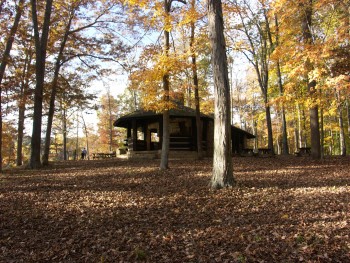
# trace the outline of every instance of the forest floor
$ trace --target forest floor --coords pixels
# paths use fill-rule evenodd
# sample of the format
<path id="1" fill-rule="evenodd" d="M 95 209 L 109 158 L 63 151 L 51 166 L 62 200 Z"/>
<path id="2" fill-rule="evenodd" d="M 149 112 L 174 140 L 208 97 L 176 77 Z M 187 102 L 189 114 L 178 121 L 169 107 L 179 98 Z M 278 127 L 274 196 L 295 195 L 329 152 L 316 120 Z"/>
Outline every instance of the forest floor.
<path id="1" fill-rule="evenodd" d="M 159 160 L 133 161 L 122 159 L 58 162 L 42 170 L 12 169 L 0 176 L 0 262 L 136 262 L 140 261 L 151 262 L 350 262 L 350 158 L 336 157 L 314 162 L 308 157 L 291 157 L 255 158 L 251 157 L 234 158 L 234 174 L 238 185 L 234 187 L 211 192 L 208 186 L 212 169 L 212 159 L 198 161 L 170 160 L 170 170 L 163 172 L 158 170 Z"/>

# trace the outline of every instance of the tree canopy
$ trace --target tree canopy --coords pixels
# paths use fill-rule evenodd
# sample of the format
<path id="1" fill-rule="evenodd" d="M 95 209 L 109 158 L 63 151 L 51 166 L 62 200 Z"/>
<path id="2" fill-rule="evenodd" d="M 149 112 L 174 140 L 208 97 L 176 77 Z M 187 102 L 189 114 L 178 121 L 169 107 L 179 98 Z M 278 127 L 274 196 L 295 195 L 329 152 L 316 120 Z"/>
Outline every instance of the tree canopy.
<path id="1" fill-rule="evenodd" d="M 5 163 L 15 159 L 18 166 L 30 157 L 22 150 L 26 135 L 31 137 L 31 167 L 38 167 L 48 162 L 53 140 L 53 131 L 58 120 L 63 120 L 59 114 L 64 104 L 60 100 L 64 94 L 76 95 L 85 93 L 76 104 L 72 105 L 72 116 L 77 116 L 83 104 L 94 111 L 100 108 L 97 100 L 90 100 L 93 96 L 92 87 L 96 81 L 107 82 L 111 76 L 123 74 L 128 76 L 125 92 L 118 100 L 119 106 L 115 116 L 141 107 L 159 112 L 165 112 L 176 105 L 172 102 L 180 96 L 187 106 L 200 108 L 201 112 L 214 113 L 214 89 L 212 61 L 208 33 L 207 1 L 156 1 L 144 0 L 104 1 L 20 0 L 14 1 L 2 0 L 0 7 L 2 36 L 1 41 L 1 122 L 6 135 L 15 118 L 18 124 L 12 140 L 16 147 L 16 156 L 8 157 L 9 151 L 2 151 Z M 349 70 L 349 1 L 300 0 L 296 1 L 278 0 L 222 0 L 228 71 L 231 97 L 230 106 L 232 123 L 256 135 L 253 147 L 268 147 L 276 153 L 292 154 L 302 147 L 311 147 L 315 159 L 327 155 L 346 155 L 349 151 L 350 137 Z M 90 133 L 98 133 L 96 126 Z M 118 94 L 110 94 L 116 99 Z M 111 86 L 120 84 L 107 83 Z"/>

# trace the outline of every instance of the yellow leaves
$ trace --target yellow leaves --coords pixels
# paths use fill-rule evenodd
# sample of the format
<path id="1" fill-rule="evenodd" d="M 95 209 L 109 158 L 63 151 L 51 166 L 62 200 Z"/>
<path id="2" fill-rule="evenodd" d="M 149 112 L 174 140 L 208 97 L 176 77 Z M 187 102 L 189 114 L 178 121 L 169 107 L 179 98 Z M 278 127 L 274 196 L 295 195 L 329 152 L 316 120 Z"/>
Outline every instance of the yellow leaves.
<path id="1" fill-rule="evenodd" d="M 283 214 L 281 217 L 281 219 L 289 219 L 289 215 L 287 214 Z"/>
<path id="2" fill-rule="evenodd" d="M 144 8 L 148 6 L 149 2 L 149 0 L 125 0 L 123 1 L 124 5 L 137 6 L 141 8 Z"/>

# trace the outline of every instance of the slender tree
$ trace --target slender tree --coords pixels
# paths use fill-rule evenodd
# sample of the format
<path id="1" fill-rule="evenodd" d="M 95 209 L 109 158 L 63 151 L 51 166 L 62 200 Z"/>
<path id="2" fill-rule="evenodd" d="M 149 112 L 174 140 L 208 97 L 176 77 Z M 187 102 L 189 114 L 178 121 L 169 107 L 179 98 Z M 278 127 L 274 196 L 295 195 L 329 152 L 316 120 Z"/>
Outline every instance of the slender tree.
<path id="1" fill-rule="evenodd" d="M 224 24 L 221 0 L 208 0 L 208 20 L 209 34 L 212 51 L 212 62 L 214 82 L 215 108 L 214 133 L 214 145 L 213 168 L 213 172 L 211 180 L 211 189 L 218 189 L 229 186 L 233 186 L 234 182 L 232 160 L 231 153 L 232 155 L 231 136 L 230 89 L 229 84 L 228 71 L 225 40 L 224 35 Z"/>
<path id="2" fill-rule="evenodd" d="M 2 131 L 3 133 L 2 126 L 2 108 L 1 110 L 2 99 L 1 95 L 2 91 L 2 82 L 8 62 L 8 61 L 10 57 L 10 53 L 18 27 L 22 15 L 24 3 L 24 0 L 19 0 L 19 2 L 16 8 L 16 13 L 14 21 L 9 34 L 7 38 L 5 49 L 3 55 L 2 53 L 0 68 L 0 173 L 2 170 Z M 1 7 L 0 14 L 4 3 L 4 1 L 2 1 L 0 7 L 1 5 Z"/>
<path id="3" fill-rule="evenodd" d="M 289 149 L 287 131 L 287 127 L 286 116 L 285 107 L 286 106 L 282 105 L 281 113 L 282 131 L 282 154 L 284 155 L 288 155 L 289 153 Z M 280 59 L 278 56 L 276 63 L 277 77 L 278 81 L 278 85 L 280 96 L 283 96 L 284 94 L 282 79 L 281 67 L 280 63 Z M 272 40 L 271 33 L 269 30 L 269 34 L 270 44 L 272 47 L 276 45 L 277 47 L 280 43 L 279 42 L 279 30 L 278 19 L 277 14 L 274 15 L 275 23 L 275 35 L 276 40 L 275 41 L 275 45 L 273 45 Z M 266 13 L 265 14 L 265 20 L 268 21 Z"/>
<path id="4" fill-rule="evenodd" d="M 169 124 L 170 126 L 169 103 L 169 96 L 170 88 L 169 77 L 169 73 L 164 73 L 162 80 L 163 84 L 164 98 L 165 108 L 163 114 L 163 123 L 162 146 L 161 156 L 160 169 L 165 170 L 169 168 L 168 161 L 169 155 L 170 141 Z M 164 30 L 164 52 L 166 57 L 170 56 L 169 55 L 170 43 L 170 33 L 168 30 Z M 172 1 L 164 0 L 164 7 L 166 16 L 169 16 Z"/>
<path id="5" fill-rule="evenodd" d="M 236 9 L 240 20 L 240 25 L 235 28 L 246 38 L 241 42 L 244 46 L 238 46 L 239 49 L 253 67 L 256 73 L 260 89 L 264 100 L 267 130 L 268 136 L 268 147 L 272 152 L 274 151 L 272 122 L 271 113 L 271 108 L 269 102 L 269 72 L 270 56 L 273 50 L 269 41 L 270 28 L 269 21 L 267 18 L 266 12 L 265 1 L 259 1 L 259 8 L 257 9 L 252 8 L 248 2 L 244 0 L 240 2 L 237 0 L 231 0 Z"/>
<path id="6" fill-rule="evenodd" d="M 163 100 L 165 107 L 163 113 L 163 125 L 162 144 L 161 159 L 160 166 L 160 170 L 164 170 L 169 169 L 169 159 L 170 137 L 170 129 L 169 131 L 170 121 L 169 109 L 170 103 L 170 83 L 169 79 L 170 75 L 168 71 L 166 71 L 162 78 L 164 96 L 163 94 Z M 170 15 L 172 3 L 176 0 L 164 0 L 165 21 L 164 30 L 164 51 L 165 57 L 169 57 L 170 43 L 170 20 L 168 19 Z M 187 2 L 180 0 L 176 1 L 184 4 Z"/>
<path id="7" fill-rule="evenodd" d="M 202 131 L 200 115 L 200 105 L 199 90 L 199 86 L 197 70 L 197 64 L 196 60 L 197 60 L 194 44 L 195 46 L 195 22 L 193 19 L 190 24 L 191 29 L 190 44 L 191 53 L 192 71 L 193 84 L 194 88 L 195 100 L 196 122 L 197 146 L 197 155 L 200 160 L 202 157 Z M 192 13 L 195 13 L 195 0 L 191 0 L 191 5 Z"/>
<path id="8" fill-rule="evenodd" d="M 26 107 L 29 96 L 30 91 L 29 86 L 30 79 L 32 72 L 32 62 L 33 56 L 32 43 L 31 39 L 27 49 L 25 47 L 25 57 L 23 69 L 21 79 L 19 96 L 18 103 L 18 115 L 17 138 L 17 158 L 16 162 L 17 166 L 22 165 L 23 161 L 23 140 L 24 132 L 25 124 L 24 126 L 25 119 L 25 115 Z"/>
<path id="9" fill-rule="evenodd" d="M 46 5 L 44 19 L 41 36 L 39 32 L 39 26 L 37 8 L 37 0 L 31 0 L 32 14 L 35 44 L 36 56 L 35 70 L 36 74 L 36 84 L 34 94 L 34 106 L 33 123 L 33 127 L 31 143 L 31 147 L 30 168 L 37 168 L 41 167 L 41 162 L 40 158 L 41 150 L 41 141 L 42 119 L 43 97 L 43 89 L 44 85 L 45 73 L 46 56 L 50 25 L 50 21 L 51 17 L 53 0 L 46 0 Z"/>
<path id="10" fill-rule="evenodd" d="M 54 114 L 55 108 L 55 103 L 57 90 L 57 86 L 59 75 L 60 69 L 62 65 L 63 54 L 70 32 L 72 21 L 74 17 L 75 12 L 75 8 L 73 7 L 70 13 L 62 41 L 61 42 L 58 55 L 55 64 L 54 74 L 53 79 L 51 85 L 51 93 L 50 97 L 48 117 L 46 133 L 44 149 L 44 152 L 42 160 L 42 165 L 48 165 L 49 161 L 49 156 L 51 140 L 51 133 Z"/>
<path id="11" fill-rule="evenodd" d="M 321 159 L 321 153 L 320 134 L 319 127 L 318 106 L 314 99 L 309 111 L 310 118 L 311 138 L 311 154 L 314 159 Z M 307 3 L 301 5 L 302 9 L 302 29 L 303 41 L 305 46 L 309 46 L 313 44 L 311 28 L 312 28 L 312 17 L 313 9 L 312 11 L 313 4 L 313 0 L 309 0 L 305 2 Z M 316 90 L 317 81 L 313 79 L 310 79 L 308 72 L 306 77 L 308 90 L 308 91 L 311 98 L 313 98 L 317 95 Z M 305 63 L 305 67 L 307 71 L 311 71 L 313 67 L 309 59 L 307 59 Z"/>

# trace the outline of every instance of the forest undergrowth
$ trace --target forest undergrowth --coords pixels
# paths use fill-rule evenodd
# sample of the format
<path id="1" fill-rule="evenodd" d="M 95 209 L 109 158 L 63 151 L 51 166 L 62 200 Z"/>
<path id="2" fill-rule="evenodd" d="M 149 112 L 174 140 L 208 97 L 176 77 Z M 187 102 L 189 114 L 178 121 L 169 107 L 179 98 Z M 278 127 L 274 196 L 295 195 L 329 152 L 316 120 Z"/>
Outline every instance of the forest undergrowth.
<path id="1" fill-rule="evenodd" d="M 58 162 L 42 170 L 12 169 L 0 176 L 0 262 L 181 262 L 350 262 L 350 159 L 337 157 L 314 162 L 310 157 L 288 157 L 258 158 L 249 157 L 233 159 L 236 187 L 213 191 L 208 188 L 212 169 L 212 159 L 196 160 L 170 160 L 170 171 L 159 171 L 159 160 L 133 161 L 122 159 Z"/>

